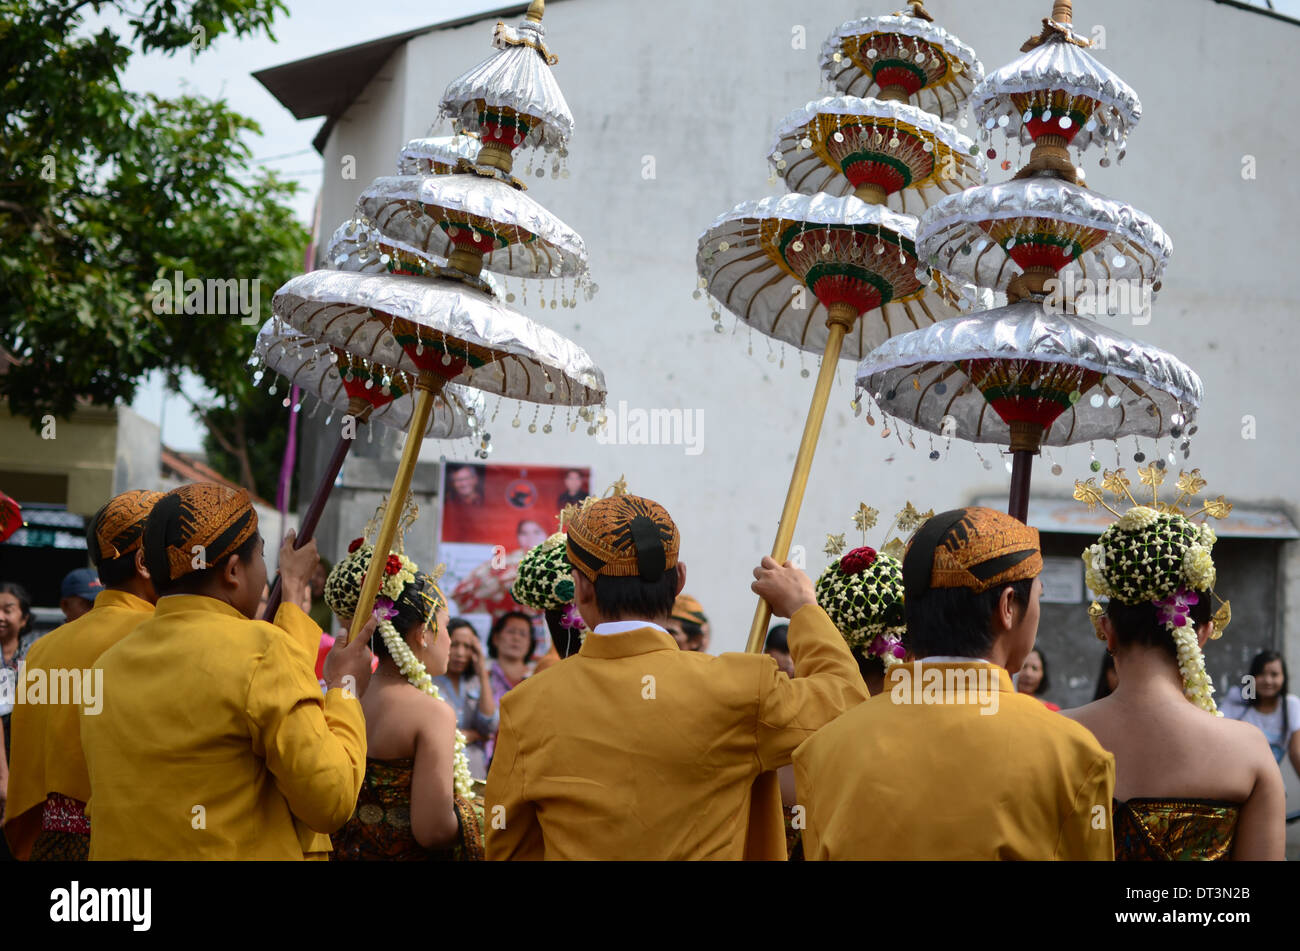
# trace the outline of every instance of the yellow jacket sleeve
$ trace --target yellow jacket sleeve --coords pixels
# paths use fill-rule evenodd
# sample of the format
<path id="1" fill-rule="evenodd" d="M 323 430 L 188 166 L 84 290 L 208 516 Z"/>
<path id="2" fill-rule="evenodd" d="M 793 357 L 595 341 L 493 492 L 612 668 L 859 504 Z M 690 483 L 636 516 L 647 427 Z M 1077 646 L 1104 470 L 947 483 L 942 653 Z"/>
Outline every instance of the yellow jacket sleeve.
<path id="1" fill-rule="evenodd" d="M 857 664 L 837 629 L 820 606 L 811 603 L 799 609 L 790 620 L 788 638 L 791 656 L 798 677 L 789 679 L 772 660 L 760 667 L 757 752 L 763 770 L 771 770 L 789 764 L 794 749 L 817 730 L 849 709 L 866 700 L 868 694 Z"/>
<path id="2" fill-rule="evenodd" d="M 801 810 L 802 832 L 803 853 L 805 860 L 811 861 L 827 858 L 822 853 L 821 831 L 817 827 L 814 807 L 815 801 L 815 788 L 807 776 L 801 754 L 793 759 L 796 790 L 801 801 L 795 808 Z"/>
<path id="3" fill-rule="evenodd" d="M 526 797 L 526 774 L 523 758 L 519 755 L 517 738 L 509 715 L 511 699 L 508 695 L 502 699 L 499 730 L 485 793 L 486 858 L 490 861 L 521 860 L 542 860 L 545 853 L 544 841 L 534 805 Z"/>
<path id="4" fill-rule="evenodd" d="M 1074 797 L 1072 809 L 1062 824 L 1054 857 L 1060 860 L 1114 861 L 1114 844 L 1112 806 L 1115 776 L 1114 757 L 1108 753 L 1095 761 Z"/>
<path id="5" fill-rule="evenodd" d="M 320 644 L 322 630 L 314 621 L 295 604 L 285 602 L 279 607 L 273 621 L 274 625 L 289 634 L 295 643 L 300 645 L 309 653 L 313 671 Z"/>
<path id="6" fill-rule="evenodd" d="M 263 757 L 292 813 L 312 830 L 326 835 L 339 829 L 351 815 L 364 777 L 366 749 L 365 724 L 359 701 L 334 688 L 322 699 L 314 673 L 302 663 L 301 646 L 282 636 L 272 638 L 251 679 L 245 712 L 249 723 L 254 752 Z"/>

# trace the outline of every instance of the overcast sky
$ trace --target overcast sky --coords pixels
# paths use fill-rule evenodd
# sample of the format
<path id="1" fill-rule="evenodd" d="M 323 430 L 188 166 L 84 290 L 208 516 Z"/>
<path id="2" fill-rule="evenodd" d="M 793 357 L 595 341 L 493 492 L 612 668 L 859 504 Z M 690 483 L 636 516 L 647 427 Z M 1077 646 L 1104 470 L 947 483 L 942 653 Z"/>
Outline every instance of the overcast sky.
<path id="1" fill-rule="evenodd" d="M 417 3 L 374 0 L 361 5 L 354 0 L 288 0 L 289 15 L 279 17 L 274 27 L 275 41 L 263 36 L 241 40 L 223 36 L 194 59 L 186 51 L 169 57 L 158 54 L 133 56 L 125 75 L 127 89 L 172 96 L 184 90 L 212 98 L 225 98 L 233 109 L 258 121 L 263 133 L 251 143 L 257 160 L 304 186 L 294 203 L 300 217 L 308 225 L 321 179 L 321 158 L 310 144 L 324 119 L 295 120 L 251 74 L 255 71 L 440 22 L 509 5 L 507 0 L 421 0 Z M 182 398 L 165 397 L 160 379 L 141 386 L 133 407 L 154 422 L 163 421 L 163 441 L 172 448 L 190 452 L 201 448 L 202 433 Z M 1300 19 L 1300 0 L 1273 0 L 1275 10 Z M 87 25 L 106 22 L 125 28 L 120 18 L 88 16 Z M 865 7 L 861 2 L 845 2 L 846 18 Z M 186 385 L 187 392 L 200 397 L 203 389 L 192 381 Z M 1190 3 L 1211 0 L 1181 0 Z"/>

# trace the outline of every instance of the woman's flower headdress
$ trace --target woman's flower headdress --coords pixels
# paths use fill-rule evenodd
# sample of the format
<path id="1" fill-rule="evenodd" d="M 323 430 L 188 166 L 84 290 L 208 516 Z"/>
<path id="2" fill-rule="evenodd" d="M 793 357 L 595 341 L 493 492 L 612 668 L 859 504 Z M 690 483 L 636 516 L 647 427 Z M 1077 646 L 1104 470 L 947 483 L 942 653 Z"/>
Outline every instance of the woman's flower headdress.
<path id="1" fill-rule="evenodd" d="M 1205 710 L 1217 713 L 1190 609 L 1200 602 L 1198 592 L 1213 591 L 1217 572 L 1210 552 L 1217 538 L 1214 531 L 1204 520 L 1198 525 L 1191 520 L 1202 515 L 1222 520 L 1233 508 L 1222 496 L 1204 501 L 1197 510 L 1188 511 L 1207 484 L 1197 469 L 1180 473 L 1176 485 L 1179 493 L 1172 503 L 1159 501 L 1159 489 L 1167 472 L 1154 464 L 1138 470 L 1141 482 L 1152 489 L 1150 504 L 1140 503 L 1129 490 L 1131 483 L 1122 469 L 1104 471 L 1101 487 L 1092 479 L 1076 481 L 1074 496 L 1092 511 L 1099 504 L 1118 518 L 1083 554 L 1088 587 L 1097 595 L 1131 605 L 1151 602 L 1156 606 L 1158 619 L 1173 636 L 1186 696 Z M 1213 638 L 1221 637 L 1231 617 L 1230 603 L 1214 597 L 1222 604 L 1213 617 Z M 1098 623 L 1105 610 L 1095 600 L 1088 610 L 1100 638 L 1104 639 Z M 1104 500 L 1108 491 L 1118 504 L 1131 503 L 1123 515 Z"/>
<path id="2" fill-rule="evenodd" d="M 438 584 L 446 565 L 439 564 L 432 573 L 420 573 L 415 563 L 404 555 L 402 540 L 405 532 L 418 516 L 418 507 L 408 495 L 395 543 L 397 550 L 387 556 L 379 594 L 372 612 L 378 621 L 376 630 L 394 661 L 409 683 L 437 700 L 443 699 L 431 676 L 391 621 L 398 613 L 396 604 L 410 586 L 410 596 L 423 607 L 423 623 L 436 626 L 437 610 L 447 604 Z M 385 499 L 367 526 L 363 536 L 353 540 L 348 547 L 348 555 L 332 568 L 326 582 L 324 593 L 327 604 L 334 613 L 348 618 L 355 614 L 362 586 L 375 548 L 365 540 L 376 534 L 387 503 Z M 468 800 L 473 798 L 473 780 L 465 750 L 466 738 L 457 728 L 454 741 L 453 775 L 455 792 Z"/>
<path id="3" fill-rule="evenodd" d="M 905 621 L 903 606 L 904 590 L 901 559 L 906 547 L 902 537 L 890 538 L 894 531 L 912 532 L 932 516 L 933 512 L 919 513 L 909 501 L 897 515 L 885 542 L 879 550 L 865 546 L 867 531 L 876 525 L 879 511 L 862 503 L 854 516 L 854 524 L 863 534 L 863 545 L 845 553 L 825 569 L 816 582 L 816 599 L 845 639 L 849 647 L 881 659 L 887 668 L 902 662 L 907 653 L 904 645 Z M 827 536 L 826 554 L 839 557 L 846 547 L 844 534 Z"/>

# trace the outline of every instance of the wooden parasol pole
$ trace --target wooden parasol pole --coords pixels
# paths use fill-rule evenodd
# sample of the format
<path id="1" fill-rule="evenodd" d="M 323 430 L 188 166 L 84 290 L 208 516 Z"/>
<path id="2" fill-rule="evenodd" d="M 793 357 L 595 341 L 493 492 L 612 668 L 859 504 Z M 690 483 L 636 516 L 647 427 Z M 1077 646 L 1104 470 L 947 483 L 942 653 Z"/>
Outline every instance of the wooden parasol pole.
<path id="1" fill-rule="evenodd" d="M 340 471 L 355 438 L 341 435 L 331 456 L 295 537 L 295 550 L 300 549 L 311 540 Z M 282 576 L 278 573 L 269 594 L 262 620 L 272 621 L 282 602 Z M 372 405 L 356 396 L 349 400 L 348 414 L 354 417 L 357 423 L 366 423 L 374 409 Z"/>
<path id="2" fill-rule="evenodd" d="M 374 547 L 374 552 L 364 580 L 346 643 L 355 638 L 371 614 L 382 581 L 384 568 L 391 550 L 402 515 L 405 499 L 408 492 L 435 398 L 445 384 L 446 380 L 429 371 L 422 371 L 415 384 L 416 397 L 415 408 L 382 523 Z"/>
<path id="3" fill-rule="evenodd" d="M 786 561 L 801 506 L 827 406 L 831 388 L 846 334 L 860 316 L 857 310 L 848 303 L 832 303 L 827 320 L 829 332 L 796 460 L 771 555 L 780 565 Z M 746 652 L 762 653 L 772 610 L 765 600 L 760 599 L 751 627 Z"/>

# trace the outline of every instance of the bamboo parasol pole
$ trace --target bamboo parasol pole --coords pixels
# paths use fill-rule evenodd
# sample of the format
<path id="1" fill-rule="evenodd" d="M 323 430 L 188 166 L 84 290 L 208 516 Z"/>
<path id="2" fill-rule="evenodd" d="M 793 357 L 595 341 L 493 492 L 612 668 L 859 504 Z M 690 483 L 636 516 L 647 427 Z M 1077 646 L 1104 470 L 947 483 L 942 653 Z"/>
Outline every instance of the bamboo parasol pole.
<path id="1" fill-rule="evenodd" d="M 834 303 L 829 306 L 827 322 L 829 331 L 816 384 L 814 390 L 771 555 L 781 565 L 787 559 L 824 418 L 834 377 L 846 335 L 860 315 L 851 304 Z M 760 598 L 752 624 L 746 649 L 749 653 L 762 653 L 771 611 L 766 601 Z"/>
<path id="2" fill-rule="evenodd" d="M 371 614 L 383 576 L 384 567 L 393 544 L 428 423 L 435 396 L 441 391 L 446 381 L 430 371 L 423 371 L 415 383 L 416 399 L 415 408 L 384 516 L 374 548 L 374 552 L 362 586 L 352 624 L 345 643 L 355 638 Z"/>

